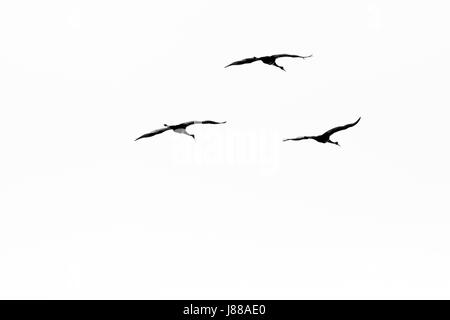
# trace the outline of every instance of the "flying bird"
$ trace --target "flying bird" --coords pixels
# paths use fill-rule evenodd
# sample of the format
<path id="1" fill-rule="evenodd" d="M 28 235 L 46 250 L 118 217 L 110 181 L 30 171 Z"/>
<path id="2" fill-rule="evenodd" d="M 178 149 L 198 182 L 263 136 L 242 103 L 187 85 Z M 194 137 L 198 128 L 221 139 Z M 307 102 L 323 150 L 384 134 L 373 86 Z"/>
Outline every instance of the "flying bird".
<path id="1" fill-rule="evenodd" d="M 209 120 L 204 120 L 206 121 L 191 121 L 182 123 L 175 125 L 170 125 L 164 124 L 164 128 L 158 129 L 151 132 L 143 135 L 134 140 L 136 141 L 143 138 L 148 138 L 162 133 L 169 130 L 173 130 L 175 132 L 180 134 L 184 134 L 190 136 L 194 139 L 195 139 L 195 135 L 191 134 L 186 131 L 186 128 L 194 124 L 223 124 L 227 122 L 217 122 Z"/>
<path id="2" fill-rule="evenodd" d="M 318 142 L 323 143 L 331 143 L 340 146 L 338 142 L 331 141 L 330 138 L 334 133 L 347 129 L 354 126 L 360 121 L 361 117 L 359 117 L 359 119 L 353 123 L 341 126 L 339 126 L 329 130 L 321 135 L 315 136 L 303 136 L 295 138 L 284 139 L 283 141 L 296 141 L 308 139 L 312 139 Z"/>
<path id="3" fill-rule="evenodd" d="M 311 55 L 307 56 L 303 56 L 286 54 L 280 54 L 276 55 L 266 56 L 260 57 L 256 57 L 248 58 L 237 61 L 234 62 L 224 67 L 226 68 L 230 66 L 237 65 L 252 63 L 256 61 L 262 61 L 263 63 L 277 67 L 284 71 L 285 71 L 284 67 L 279 65 L 276 63 L 276 59 L 284 57 L 299 58 L 304 58 L 302 59 L 308 58 L 313 56 Z"/>

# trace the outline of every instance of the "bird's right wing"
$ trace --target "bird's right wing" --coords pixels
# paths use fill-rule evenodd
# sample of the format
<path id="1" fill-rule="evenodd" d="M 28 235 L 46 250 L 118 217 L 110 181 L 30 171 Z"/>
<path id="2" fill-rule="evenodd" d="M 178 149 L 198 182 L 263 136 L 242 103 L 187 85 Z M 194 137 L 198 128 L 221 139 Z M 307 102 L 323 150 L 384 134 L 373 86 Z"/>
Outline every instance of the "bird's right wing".
<path id="1" fill-rule="evenodd" d="M 171 129 L 170 127 L 166 127 L 164 128 L 158 129 L 151 132 L 143 135 L 139 137 L 136 139 L 134 140 L 136 141 L 140 139 L 145 138 L 151 137 L 155 135 L 159 134 Z"/>
<path id="2" fill-rule="evenodd" d="M 210 120 L 207 120 L 203 121 L 197 121 L 194 123 L 205 124 L 222 124 L 226 123 L 226 121 L 220 122 L 218 122 Z"/>
<path id="3" fill-rule="evenodd" d="M 226 68 L 230 66 L 237 65 L 247 64 L 250 63 L 260 60 L 260 58 L 254 57 L 250 58 L 248 58 L 236 61 L 224 67 Z"/>
<path id="4" fill-rule="evenodd" d="M 303 58 L 303 59 L 312 57 L 312 54 L 307 56 L 294 55 L 288 54 L 279 54 L 271 56 L 276 59 L 279 58 L 285 57 L 298 58 Z"/>
<path id="5" fill-rule="evenodd" d="M 310 136 L 300 136 L 302 137 L 292 138 L 284 139 L 283 142 L 286 141 L 297 141 L 302 140 L 309 139 L 313 138 Z"/>
<path id="6" fill-rule="evenodd" d="M 347 129 L 354 126 L 360 121 L 361 117 L 359 117 L 359 119 L 353 123 L 341 126 L 339 126 L 329 130 L 322 135 L 326 135 L 330 136 L 335 133 L 339 131 Z"/>
<path id="7" fill-rule="evenodd" d="M 202 121 L 191 121 L 183 123 L 182 125 L 186 127 L 195 124 L 222 124 L 226 123 L 226 121 L 222 122 L 218 122 L 210 120 L 206 120 Z"/>

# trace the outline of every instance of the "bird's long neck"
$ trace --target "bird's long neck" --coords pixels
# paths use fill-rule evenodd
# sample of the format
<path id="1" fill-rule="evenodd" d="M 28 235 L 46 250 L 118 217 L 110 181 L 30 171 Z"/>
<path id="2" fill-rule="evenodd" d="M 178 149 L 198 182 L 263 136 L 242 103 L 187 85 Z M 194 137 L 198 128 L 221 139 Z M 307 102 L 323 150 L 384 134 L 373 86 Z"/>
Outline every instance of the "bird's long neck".
<path id="1" fill-rule="evenodd" d="M 183 132 L 183 133 L 191 137 L 195 140 L 195 135 L 193 134 L 191 134 L 186 131 Z"/>
<path id="2" fill-rule="evenodd" d="M 328 142 L 334 144 L 338 146 L 340 146 L 339 143 L 334 141 L 328 140 Z"/>
<path id="3" fill-rule="evenodd" d="M 273 64 L 273 65 L 279 68 L 284 71 L 285 71 L 284 67 L 277 64 L 275 60 Z"/>
<path id="4" fill-rule="evenodd" d="M 182 134 L 183 134 L 187 135 L 191 137 L 195 140 L 195 136 L 194 134 L 190 134 L 190 133 L 186 131 L 186 128 L 179 128 L 175 129 L 175 132 Z"/>

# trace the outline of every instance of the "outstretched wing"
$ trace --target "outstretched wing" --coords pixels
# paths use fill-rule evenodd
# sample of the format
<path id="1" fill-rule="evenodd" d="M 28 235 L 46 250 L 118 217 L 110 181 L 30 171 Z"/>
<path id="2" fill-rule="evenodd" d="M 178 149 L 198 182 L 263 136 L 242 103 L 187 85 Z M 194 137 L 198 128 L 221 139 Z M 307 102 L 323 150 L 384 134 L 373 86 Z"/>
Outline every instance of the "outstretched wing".
<path id="1" fill-rule="evenodd" d="M 339 131 L 347 129 L 354 126 L 360 121 L 361 117 L 359 117 L 359 119 L 353 123 L 341 126 L 339 126 L 329 130 L 322 135 L 326 136 L 330 136 L 335 133 Z"/>
<path id="2" fill-rule="evenodd" d="M 303 58 L 303 59 L 312 57 L 312 54 L 308 56 L 293 55 L 289 54 L 280 54 L 276 55 L 272 55 L 271 57 L 275 58 L 275 59 L 284 57 L 299 58 Z"/>
<path id="3" fill-rule="evenodd" d="M 302 140 L 309 139 L 313 138 L 310 136 L 301 136 L 303 137 L 292 138 L 284 139 L 283 142 L 286 141 L 297 141 Z"/>
<path id="4" fill-rule="evenodd" d="M 248 58 L 236 61 L 224 67 L 226 68 L 230 66 L 237 65 L 247 64 L 250 63 L 260 60 L 260 58 L 254 57 L 250 58 Z"/>
<path id="5" fill-rule="evenodd" d="M 210 120 L 206 120 L 202 121 L 192 121 L 186 122 L 182 124 L 179 125 L 186 127 L 195 124 L 222 124 L 226 123 L 226 121 L 222 122 L 218 122 Z"/>
<path id="6" fill-rule="evenodd" d="M 140 139 L 145 138 L 151 137 L 155 135 L 159 134 L 171 129 L 169 126 L 167 127 L 155 130 L 149 133 L 145 134 L 141 136 L 134 140 L 136 141 Z"/>
<path id="7" fill-rule="evenodd" d="M 207 120 L 203 121 L 198 121 L 194 123 L 205 124 L 222 124 L 226 123 L 226 121 L 220 122 L 218 122 L 210 120 Z"/>

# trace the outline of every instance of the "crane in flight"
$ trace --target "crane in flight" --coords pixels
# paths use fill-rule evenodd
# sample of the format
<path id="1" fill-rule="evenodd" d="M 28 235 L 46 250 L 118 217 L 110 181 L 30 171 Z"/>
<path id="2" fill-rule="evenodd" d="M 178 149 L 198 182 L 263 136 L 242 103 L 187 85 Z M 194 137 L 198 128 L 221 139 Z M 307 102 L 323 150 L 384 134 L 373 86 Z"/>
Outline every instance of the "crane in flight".
<path id="1" fill-rule="evenodd" d="M 162 133 L 166 131 L 171 130 L 175 132 L 180 134 L 184 134 L 190 136 L 194 139 L 195 139 L 195 135 L 191 134 L 186 131 L 186 128 L 194 124 L 223 124 L 227 122 L 217 122 L 209 120 L 204 120 L 206 121 L 191 121 L 182 123 L 175 125 L 170 125 L 164 124 L 164 127 L 150 132 L 145 134 L 141 136 L 134 140 L 136 141 L 143 138 L 148 138 Z"/>
<path id="2" fill-rule="evenodd" d="M 360 121 L 361 117 L 359 117 L 359 119 L 353 123 L 347 124 L 348 125 L 339 126 L 329 130 L 322 134 L 317 136 L 303 136 L 295 138 L 284 139 L 283 141 L 297 141 L 301 140 L 312 139 L 318 142 L 323 143 L 331 143 L 340 146 L 338 142 L 332 141 L 330 139 L 331 135 L 332 135 L 337 132 L 347 129 L 354 126 Z"/>
<path id="3" fill-rule="evenodd" d="M 284 71 L 286 71 L 283 66 L 278 65 L 275 61 L 279 58 L 287 57 L 294 58 L 300 58 L 304 59 L 312 57 L 312 55 L 306 56 L 295 55 L 287 54 L 279 54 L 275 55 L 259 57 L 256 57 L 248 58 L 236 61 L 224 67 L 226 68 L 230 66 L 246 64 L 255 62 L 256 61 L 262 61 L 263 63 L 277 67 Z"/>

